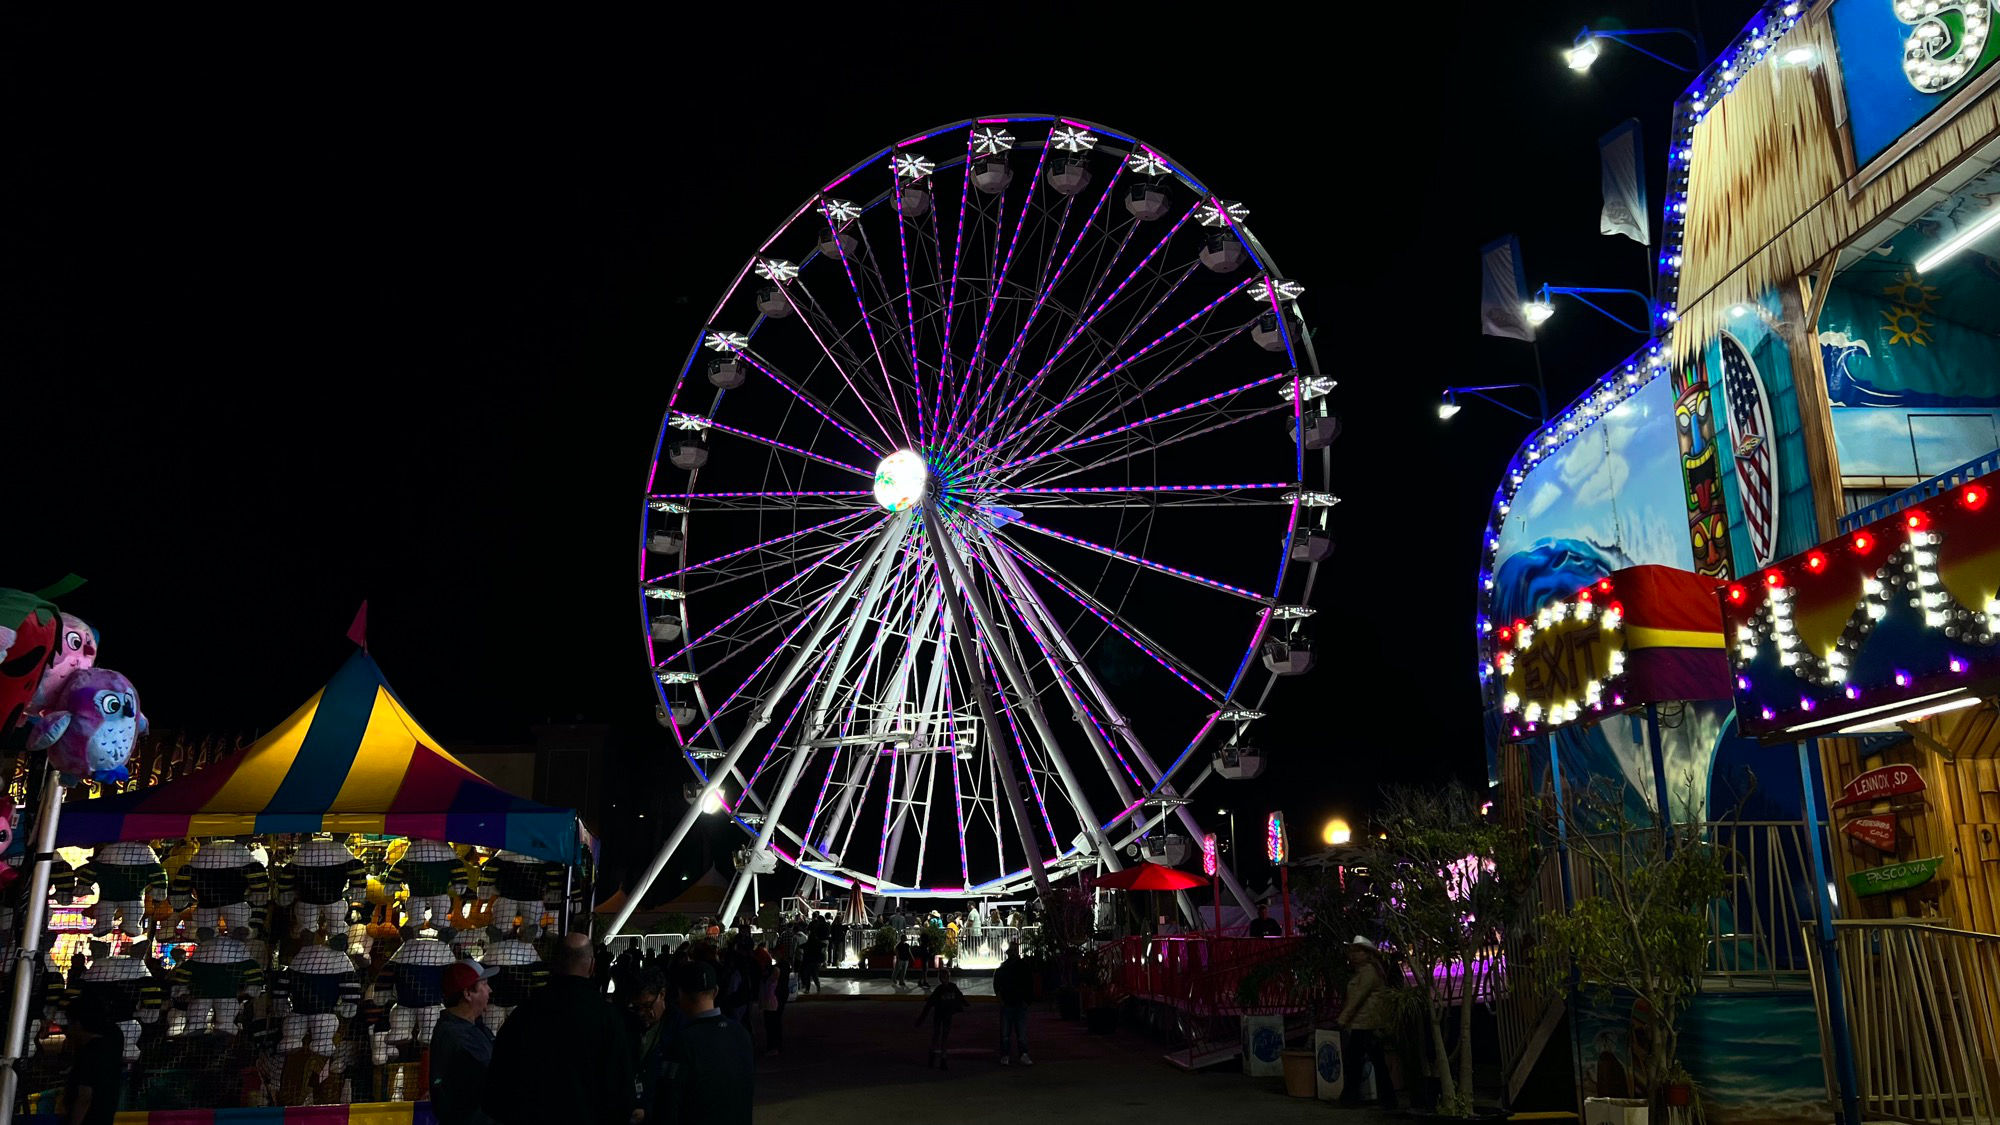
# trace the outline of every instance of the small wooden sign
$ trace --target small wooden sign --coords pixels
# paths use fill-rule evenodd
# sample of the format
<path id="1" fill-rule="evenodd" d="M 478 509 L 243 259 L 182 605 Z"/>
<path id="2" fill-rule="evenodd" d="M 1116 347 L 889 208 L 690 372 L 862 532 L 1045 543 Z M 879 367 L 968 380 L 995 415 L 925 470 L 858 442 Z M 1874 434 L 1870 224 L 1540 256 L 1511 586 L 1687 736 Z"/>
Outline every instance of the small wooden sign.
<path id="1" fill-rule="evenodd" d="M 1894 815 L 1878 815 L 1854 818 L 1841 825 L 1842 834 L 1882 852 L 1892 854 L 1897 850 L 1897 823 Z"/>
<path id="2" fill-rule="evenodd" d="M 1886 865 L 1851 873 L 1847 877 L 1850 887 L 1857 896 L 1863 897 L 1911 889 L 1928 882 L 1934 877 L 1944 858 L 1939 856 L 1924 859 Z"/>
<path id="3" fill-rule="evenodd" d="M 1918 793 L 1926 790 L 1925 782 L 1914 766 L 1904 763 L 1896 763 L 1877 768 L 1858 775 L 1847 783 L 1840 798 L 1833 803 L 1836 808 Z"/>

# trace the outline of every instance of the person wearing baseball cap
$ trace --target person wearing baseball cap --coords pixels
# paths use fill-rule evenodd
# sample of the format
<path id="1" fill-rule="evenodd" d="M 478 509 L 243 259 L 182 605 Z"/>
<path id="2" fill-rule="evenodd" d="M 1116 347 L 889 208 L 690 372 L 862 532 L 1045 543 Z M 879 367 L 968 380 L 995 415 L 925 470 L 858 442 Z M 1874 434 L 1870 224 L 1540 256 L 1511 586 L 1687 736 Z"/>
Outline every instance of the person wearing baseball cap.
<path id="1" fill-rule="evenodd" d="M 492 1119 L 480 1109 L 482 1092 L 493 1049 L 494 1036 L 481 1020 L 491 998 L 488 980 L 499 971 L 470 958 L 445 966 L 440 978 L 445 1008 L 439 1017 L 432 1036 L 430 1069 L 432 1109 L 440 1125 L 492 1125 Z"/>
<path id="2" fill-rule="evenodd" d="M 675 969 L 674 980 L 683 1021 L 670 1048 L 665 1073 L 667 1122 L 701 1122 L 705 1125 L 751 1125 L 754 1076 L 754 1048 L 750 1034 L 740 1022 L 726 1018 L 715 1004 L 721 985 L 715 964 L 692 958 Z"/>

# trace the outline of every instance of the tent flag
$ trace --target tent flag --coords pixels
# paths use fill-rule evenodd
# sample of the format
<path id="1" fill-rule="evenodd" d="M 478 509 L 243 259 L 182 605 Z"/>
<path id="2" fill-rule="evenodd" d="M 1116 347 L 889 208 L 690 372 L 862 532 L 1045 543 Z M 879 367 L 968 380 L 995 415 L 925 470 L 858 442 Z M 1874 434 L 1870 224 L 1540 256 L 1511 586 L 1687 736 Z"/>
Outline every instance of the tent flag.
<path id="1" fill-rule="evenodd" d="M 1489 244 L 1481 249 L 1482 272 L 1481 329 L 1483 334 L 1512 338 L 1532 342 L 1534 338 L 1533 330 L 1526 318 L 1524 306 L 1527 299 L 1527 287 L 1517 236 L 1508 235 Z"/>
<path id="2" fill-rule="evenodd" d="M 1603 200 L 1600 218 L 1600 232 L 1605 235 L 1624 235 L 1644 245 L 1650 244 L 1640 121 L 1633 117 L 1602 136 L 1599 141 Z"/>
<path id="3" fill-rule="evenodd" d="M 576 813 L 515 796 L 490 783 L 448 753 L 409 714 L 367 652 L 358 649 L 317 694 L 262 738 L 220 762 L 161 786 L 66 805 L 57 843 L 84 846 L 122 840 L 251 834 L 338 832 L 401 835 L 498 848 L 572 865 L 581 861 Z"/>

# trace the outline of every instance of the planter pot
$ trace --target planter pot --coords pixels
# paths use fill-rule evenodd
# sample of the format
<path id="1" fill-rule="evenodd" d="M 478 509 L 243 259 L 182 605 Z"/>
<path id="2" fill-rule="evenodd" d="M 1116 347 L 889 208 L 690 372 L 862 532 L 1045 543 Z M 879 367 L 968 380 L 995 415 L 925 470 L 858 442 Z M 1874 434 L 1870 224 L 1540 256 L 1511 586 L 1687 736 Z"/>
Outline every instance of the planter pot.
<path id="1" fill-rule="evenodd" d="M 1594 1097 L 1584 1099 L 1585 1125 L 1647 1125 L 1649 1120 L 1648 1105 L 1643 1099 L 1608 1098 Z"/>
<path id="2" fill-rule="evenodd" d="M 1314 1098 L 1316 1090 L 1316 1083 L 1314 1069 L 1314 1052 L 1310 1050 L 1296 1050 L 1288 1049 L 1281 1052 L 1286 1094 L 1296 1098 Z"/>
<path id="3" fill-rule="evenodd" d="M 866 967 L 872 970 L 887 970 L 893 968 L 894 960 L 892 955 L 871 955 L 866 958 Z"/>
<path id="4" fill-rule="evenodd" d="M 1692 1086 L 1684 1084 L 1669 1084 L 1664 1091 L 1664 1101 L 1667 1106 L 1675 1108 L 1684 1108 L 1691 1105 L 1693 1092 Z"/>

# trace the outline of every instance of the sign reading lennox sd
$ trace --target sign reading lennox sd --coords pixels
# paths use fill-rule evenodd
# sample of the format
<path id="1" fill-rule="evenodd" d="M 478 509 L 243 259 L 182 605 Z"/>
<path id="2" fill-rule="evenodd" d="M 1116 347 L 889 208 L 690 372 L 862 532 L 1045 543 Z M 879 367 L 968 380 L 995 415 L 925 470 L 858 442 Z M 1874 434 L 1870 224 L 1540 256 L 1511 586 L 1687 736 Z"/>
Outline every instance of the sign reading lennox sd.
<path id="1" fill-rule="evenodd" d="M 1922 792 L 1926 787 L 1923 779 L 1914 766 L 1899 763 L 1880 767 L 1857 776 L 1847 783 L 1840 798 L 1834 802 L 1834 807 L 1843 807 Z"/>
<path id="2" fill-rule="evenodd" d="M 1721 606 L 1734 667 L 1739 726 L 1744 734 L 1772 741 L 1897 729 L 1900 722 L 1978 704 L 2000 681 L 2000 506 L 1989 502 L 2000 474 L 1988 474 L 1787 559 L 1724 589 Z"/>
<path id="3" fill-rule="evenodd" d="M 1842 825 L 1841 832 L 1850 838 L 1884 853 L 1893 854 L 1897 849 L 1897 822 L 1893 815 L 1859 817 L 1848 821 Z"/>

